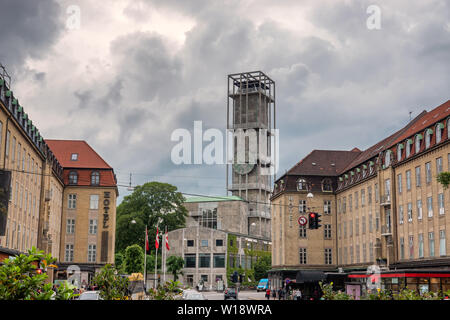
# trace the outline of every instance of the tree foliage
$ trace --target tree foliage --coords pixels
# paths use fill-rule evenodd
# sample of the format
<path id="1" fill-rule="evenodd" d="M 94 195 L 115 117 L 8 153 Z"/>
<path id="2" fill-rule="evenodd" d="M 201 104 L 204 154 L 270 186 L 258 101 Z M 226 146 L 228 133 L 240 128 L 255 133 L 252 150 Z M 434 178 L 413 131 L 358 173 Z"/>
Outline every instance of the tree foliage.
<path id="1" fill-rule="evenodd" d="M 437 181 L 443 185 L 444 189 L 448 189 L 448 188 L 450 184 L 450 172 L 441 172 L 437 177 Z"/>
<path id="2" fill-rule="evenodd" d="M 46 254 L 42 251 L 38 251 L 34 246 L 27 255 L 21 254 L 13 258 L 5 259 L 0 269 L 0 300 L 50 300 L 56 294 L 56 300 L 67 300 L 75 297 L 73 291 L 65 287 L 58 289 L 57 294 L 52 289 L 52 283 L 46 283 L 47 275 L 45 272 L 38 274 L 36 271 L 39 265 L 43 269 L 52 268 L 57 266 L 51 264 L 57 260 L 52 258 L 50 254 Z"/>
<path id="3" fill-rule="evenodd" d="M 260 279 L 267 278 L 268 276 L 268 272 L 271 268 L 271 255 L 262 255 L 264 256 L 260 256 L 254 266 L 254 274 L 255 280 L 259 281 Z"/>
<path id="4" fill-rule="evenodd" d="M 184 265 L 184 261 L 183 257 L 177 256 L 170 256 L 169 258 L 168 256 L 166 263 L 167 267 L 167 271 L 173 275 L 174 279 L 176 282 L 178 278 L 178 274 L 182 274 L 181 270 L 183 269 Z"/>
<path id="5" fill-rule="evenodd" d="M 127 274 L 136 273 L 142 273 L 143 271 L 144 257 L 144 251 L 141 246 L 140 246 L 136 244 L 130 246 L 126 248 L 124 261 L 125 271 Z"/>
<path id="6" fill-rule="evenodd" d="M 110 264 L 106 264 L 95 276 L 92 281 L 92 285 L 98 286 L 100 293 L 100 297 L 104 300 L 128 300 L 129 296 L 128 292 L 129 280 L 127 277 L 123 277 L 119 275 L 117 269 Z"/>
<path id="7" fill-rule="evenodd" d="M 148 182 L 141 186 L 137 186 L 132 194 L 126 197 L 117 208 L 116 239 L 116 252 L 123 252 L 129 246 L 135 244 L 143 246 L 145 242 L 145 226 L 148 225 L 148 234 L 150 249 L 153 253 L 155 249 L 156 228 L 157 222 L 161 219 L 159 226 L 160 232 L 166 228 L 171 231 L 185 226 L 185 219 L 187 215 L 187 211 L 183 204 L 185 199 L 175 186 L 166 183 L 154 182 Z M 136 223 L 130 223 L 133 219 Z"/>

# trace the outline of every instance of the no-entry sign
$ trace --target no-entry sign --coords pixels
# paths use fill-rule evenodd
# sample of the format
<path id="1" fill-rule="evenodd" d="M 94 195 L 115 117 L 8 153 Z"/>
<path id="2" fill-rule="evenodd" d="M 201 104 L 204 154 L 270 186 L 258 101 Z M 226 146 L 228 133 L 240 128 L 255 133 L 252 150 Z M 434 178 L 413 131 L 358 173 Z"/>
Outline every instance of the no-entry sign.
<path id="1" fill-rule="evenodd" d="M 307 220 L 305 216 L 301 216 L 300 218 L 299 216 L 298 223 L 299 225 L 304 226 L 307 224 Z"/>

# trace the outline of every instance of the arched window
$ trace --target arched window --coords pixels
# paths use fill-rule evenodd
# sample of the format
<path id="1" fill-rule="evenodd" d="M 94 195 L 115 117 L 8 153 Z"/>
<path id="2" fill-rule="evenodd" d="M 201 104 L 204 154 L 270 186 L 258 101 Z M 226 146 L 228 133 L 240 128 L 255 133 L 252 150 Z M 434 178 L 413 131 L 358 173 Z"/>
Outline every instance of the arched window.
<path id="1" fill-rule="evenodd" d="M 301 178 L 297 181 L 297 189 L 298 191 L 303 190 L 307 190 L 307 181 L 305 179 Z"/>
<path id="2" fill-rule="evenodd" d="M 427 150 L 429 148 L 431 144 L 431 140 L 433 132 L 434 131 L 430 128 L 428 128 L 427 130 L 426 128 L 425 139 L 425 146 Z"/>
<path id="3" fill-rule="evenodd" d="M 415 152 L 416 154 L 420 152 L 421 143 L 423 138 L 424 137 L 420 134 L 417 134 L 415 140 Z"/>
<path id="4" fill-rule="evenodd" d="M 69 184 L 77 184 L 78 180 L 78 175 L 76 171 L 70 171 L 69 176 Z"/>
<path id="5" fill-rule="evenodd" d="M 99 185 L 100 183 L 100 173 L 98 171 L 94 171 L 93 173 L 92 171 L 91 178 L 91 185 Z"/>
<path id="6" fill-rule="evenodd" d="M 327 178 L 327 179 L 322 180 L 322 191 L 327 192 L 331 192 L 332 190 L 332 182 L 331 180 Z"/>
<path id="7" fill-rule="evenodd" d="M 444 128 L 444 124 L 442 123 L 438 123 L 436 126 L 436 144 L 441 142 L 442 138 L 442 133 Z"/>
<path id="8" fill-rule="evenodd" d="M 404 146 L 401 142 L 397 147 L 397 161 L 400 162 L 402 158 L 402 153 Z"/>

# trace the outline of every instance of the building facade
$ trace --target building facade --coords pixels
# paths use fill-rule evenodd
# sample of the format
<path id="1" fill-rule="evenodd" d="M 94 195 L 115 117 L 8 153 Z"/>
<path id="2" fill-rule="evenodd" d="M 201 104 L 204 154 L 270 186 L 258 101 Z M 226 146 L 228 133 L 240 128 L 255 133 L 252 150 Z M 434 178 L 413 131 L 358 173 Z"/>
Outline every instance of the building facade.
<path id="1" fill-rule="evenodd" d="M 449 124 L 450 110 L 450 100 L 429 112 L 423 112 L 398 131 L 363 152 L 357 149 L 350 151 L 353 155 L 339 165 L 335 165 L 336 171 L 328 174 L 326 178 L 332 180 L 330 193 L 331 213 L 329 221 L 324 209 L 318 208 L 324 200 L 323 190 L 317 190 L 319 175 L 307 175 L 312 172 L 308 167 L 315 162 L 326 171 L 334 151 L 321 151 L 327 156 L 317 157 L 318 151 L 313 152 L 277 181 L 272 199 L 273 210 L 283 204 L 282 213 L 273 213 L 273 277 L 282 285 L 284 276 L 282 270 L 298 271 L 310 268 L 323 271 L 333 270 L 348 273 L 361 292 L 367 290 L 366 279 L 356 272 L 376 266 L 382 274 L 382 285 L 391 286 L 392 270 L 402 271 L 403 283 L 413 289 L 433 289 L 438 287 L 445 291 L 450 289 L 447 272 L 450 266 L 450 258 L 448 254 L 450 219 L 448 213 L 450 208 L 449 193 L 437 180 L 438 173 L 450 170 Z M 290 224 L 289 209 L 289 196 L 293 202 L 303 201 L 301 183 L 306 183 L 306 189 L 318 200 L 311 210 L 322 213 L 322 227 L 317 230 L 307 230 L 304 239 L 294 239 L 288 232 Z M 320 245 L 315 233 L 322 233 L 322 240 L 327 233 L 326 228 L 330 228 L 332 243 Z M 290 253 L 275 248 L 286 248 L 290 242 Z M 295 189 L 292 185 L 292 180 L 298 185 Z M 323 266 L 331 261 L 329 269 Z M 419 268 L 420 272 L 408 272 Z M 294 229 L 301 229 L 297 223 Z M 323 265 L 316 265 L 321 259 Z M 298 219 L 298 214 L 291 219 Z"/>
<path id="2" fill-rule="evenodd" d="M 183 270 L 183 274 L 179 280 L 183 283 L 192 287 L 202 286 L 204 290 L 218 290 L 229 285 L 229 275 L 240 268 L 246 276 L 246 282 L 251 276 L 253 265 L 263 254 L 270 254 L 271 244 L 266 238 L 250 235 L 248 221 L 248 203 L 235 195 L 226 197 L 189 197 L 184 204 L 189 213 L 186 222 L 186 228 L 179 229 L 169 232 L 168 236 L 170 249 L 167 254 L 183 257 L 185 261 L 185 266 Z"/>
<path id="3" fill-rule="evenodd" d="M 118 194 L 117 184 L 113 169 L 84 141 L 72 140 L 45 140 L 53 151 L 63 167 L 63 180 L 65 186 L 62 199 L 60 265 L 60 271 L 64 271 L 69 266 L 78 266 L 81 272 L 80 283 L 89 283 L 91 277 L 97 269 L 108 263 L 114 264 L 115 238 L 116 208 L 116 201 Z"/>

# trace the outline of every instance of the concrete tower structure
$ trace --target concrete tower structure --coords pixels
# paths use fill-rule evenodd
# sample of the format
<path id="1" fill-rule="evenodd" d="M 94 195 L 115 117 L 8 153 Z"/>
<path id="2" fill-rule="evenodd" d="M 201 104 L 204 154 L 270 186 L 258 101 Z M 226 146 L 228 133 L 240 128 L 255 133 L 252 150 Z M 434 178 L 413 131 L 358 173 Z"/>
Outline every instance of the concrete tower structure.
<path id="1" fill-rule="evenodd" d="M 238 196 L 248 201 L 249 206 L 248 215 L 248 234 L 270 239 L 271 227 L 270 199 L 271 187 L 274 178 L 273 169 L 275 162 L 274 154 L 271 149 L 277 150 L 271 141 L 276 127 L 275 108 L 275 82 L 261 71 L 255 71 L 228 75 L 227 128 L 230 139 L 232 135 L 233 158 L 228 157 L 227 172 L 227 191 L 231 192 L 233 196 Z M 231 184 L 228 183 L 231 175 Z"/>

